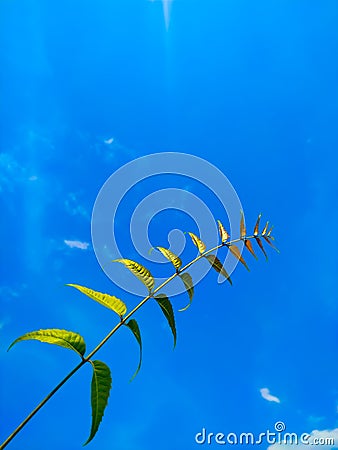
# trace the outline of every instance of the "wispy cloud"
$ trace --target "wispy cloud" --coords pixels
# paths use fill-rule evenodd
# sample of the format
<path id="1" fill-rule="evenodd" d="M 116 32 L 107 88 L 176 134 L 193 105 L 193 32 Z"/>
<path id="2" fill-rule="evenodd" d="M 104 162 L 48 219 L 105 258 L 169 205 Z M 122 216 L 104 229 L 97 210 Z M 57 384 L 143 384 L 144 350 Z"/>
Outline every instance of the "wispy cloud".
<path id="1" fill-rule="evenodd" d="M 289 449 L 287 450 L 295 449 L 302 450 L 311 449 L 313 450 L 314 446 L 318 446 L 321 449 L 329 450 L 330 449 L 338 448 L 338 428 L 331 430 L 314 430 L 308 434 L 306 441 L 307 443 L 302 443 L 299 441 L 297 445 L 294 443 L 289 443 L 285 441 L 280 443 L 272 444 L 274 445 L 269 446 L 267 450 L 280 450 Z"/>
<path id="2" fill-rule="evenodd" d="M 23 283 L 12 286 L 8 286 L 4 285 L 0 286 L 0 307 L 1 311 L 0 318 L 0 331 L 7 325 L 11 322 L 11 315 L 10 311 L 13 311 L 13 307 L 15 310 L 15 305 L 20 303 L 20 297 L 24 298 L 23 297 L 23 293 L 24 294 L 28 287 L 26 284 Z"/>
<path id="3" fill-rule="evenodd" d="M 278 397 L 271 395 L 269 389 L 267 388 L 261 388 L 260 391 L 262 398 L 263 398 L 268 401 L 273 402 L 280 403 L 280 399 Z"/>
<path id="4" fill-rule="evenodd" d="M 14 298 L 18 298 L 20 293 L 19 290 L 20 289 L 15 288 L 15 289 L 9 286 L 0 286 L 0 299 L 3 299 L 7 301 Z"/>
<path id="5" fill-rule="evenodd" d="M 73 216 L 79 215 L 84 217 L 88 219 L 89 218 L 89 214 L 86 208 L 80 204 L 80 199 L 78 198 L 83 196 L 82 195 L 77 193 L 69 193 L 64 203 L 66 211 Z"/>
<path id="6" fill-rule="evenodd" d="M 10 153 L 0 153 L 0 192 L 6 191 L 13 192 L 16 185 L 29 181 L 30 182 L 38 180 L 38 176 L 30 174 L 31 169 L 19 163 L 17 159 Z"/>
<path id="7" fill-rule="evenodd" d="M 128 156 L 129 158 L 134 157 L 138 157 L 135 151 L 123 145 L 116 137 L 112 137 L 106 138 L 99 137 L 96 141 L 91 147 L 92 151 L 101 159 L 106 162 L 111 162 L 117 158 Z"/>
<path id="8" fill-rule="evenodd" d="M 76 240 L 64 240 L 64 242 L 67 246 L 71 248 L 75 248 L 83 250 L 87 250 L 89 246 L 89 243 L 85 242 L 78 241 Z"/>
<path id="9" fill-rule="evenodd" d="M 25 168 L 21 166 L 11 154 L 7 153 L 0 153 L 0 192 L 7 190 L 8 191 L 13 192 L 13 185 L 18 182 L 23 180 L 25 173 Z"/>

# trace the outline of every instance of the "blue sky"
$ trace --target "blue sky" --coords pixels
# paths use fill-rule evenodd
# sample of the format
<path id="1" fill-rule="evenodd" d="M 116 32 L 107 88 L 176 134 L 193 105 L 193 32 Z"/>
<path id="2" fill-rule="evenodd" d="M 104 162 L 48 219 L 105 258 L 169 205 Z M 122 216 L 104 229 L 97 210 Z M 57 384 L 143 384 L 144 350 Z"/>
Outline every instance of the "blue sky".
<path id="1" fill-rule="evenodd" d="M 45 395 L 78 363 L 72 352 L 36 342 L 23 342 L 6 354 L 7 345 L 24 332 L 42 328 L 66 328 L 81 333 L 92 349 L 116 322 L 112 313 L 63 285 L 76 282 L 120 297 L 131 306 L 137 299 L 111 283 L 98 264 L 91 243 L 90 219 L 96 197 L 105 180 L 123 164 L 150 153 L 172 151 L 197 155 L 216 165 L 229 179 L 242 201 L 248 226 L 253 226 L 259 211 L 274 224 L 279 255 L 269 252 L 269 262 L 246 255 L 251 273 L 239 266 L 232 275 L 234 286 L 218 285 L 216 273 L 210 273 L 196 286 L 193 306 L 185 313 L 176 313 L 178 340 L 176 351 L 172 352 L 172 339 L 157 305 L 149 304 L 137 313 L 144 344 L 143 368 L 132 384 L 128 380 L 137 366 L 138 348 L 127 330 L 121 330 L 97 356 L 112 367 L 113 387 L 106 414 L 91 448 L 103 450 L 184 450 L 198 448 L 194 436 L 204 427 L 211 432 L 263 432 L 283 420 L 289 432 L 337 431 L 338 380 L 337 351 L 337 207 L 337 198 L 338 28 L 338 7 L 336 1 L 204 1 L 172 0 L 167 30 L 161 1 L 62 1 L 54 2 L 3 0 L 0 5 L 1 117 L 0 175 L 1 229 L 0 340 L 0 440 L 4 439 Z M 90 370 L 86 367 L 63 388 L 8 447 L 14 449 L 81 449 L 90 431 Z M 120 211 L 116 231 L 124 257 L 136 257 L 127 232 L 133 206 L 157 188 L 186 186 L 186 180 L 174 176 L 142 184 Z M 172 227 L 195 231 L 193 222 L 183 214 L 172 215 L 167 211 L 155 218 L 149 232 L 152 245 L 167 245 L 166 236 Z M 189 181 L 189 189 L 209 206 L 216 218 L 223 218 L 220 207 L 207 189 Z M 280 402 L 267 401 L 259 391 L 266 387 Z M 170 267 L 147 264 L 152 272 L 171 273 Z M 185 305 L 186 296 L 173 298 L 176 310 Z M 83 249 L 67 245 L 66 241 L 88 243 Z M 189 247 L 181 257 L 187 261 L 194 250 Z M 103 142 L 114 137 L 112 144 Z"/>

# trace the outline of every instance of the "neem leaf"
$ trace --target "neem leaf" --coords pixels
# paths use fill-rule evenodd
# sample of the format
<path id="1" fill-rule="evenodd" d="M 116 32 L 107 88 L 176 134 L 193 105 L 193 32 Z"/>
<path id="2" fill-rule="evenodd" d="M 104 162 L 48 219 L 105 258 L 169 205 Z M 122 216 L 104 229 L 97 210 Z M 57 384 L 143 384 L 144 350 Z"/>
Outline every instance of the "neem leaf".
<path id="1" fill-rule="evenodd" d="M 261 234 L 263 237 L 266 233 L 269 225 L 269 221 L 267 221 Z"/>
<path id="2" fill-rule="evenodd" d="M 138 366 L 134 374 L 130 380 L 131 381 L 135 378 L 139 371 L 141 367 L 142 361 L 142 341 L 139 327 L 137 321 L 134 319 L 132 319 L 128 322 L 124 324 L 131 330 L 137 341 L 139 345 L 140 349 L 140 357 Z"/>
<path id="3" fill-rule="evenodd" d="M 178 269 L 182 266 L 182 262 L 181 260 L 178 256 L 168 249 L 161 247 L 156 247 L 164 256 L 165 257 L 172 263 L 176 270 L 180 270 Z"/>
<path id="4" fill-rule="evenodd" d="M 258 259 L 253 249 L 253 247 L 251 241 L 246 239 L 245 241 L 244 239 L 244 242 L 245 246 L 254 257 L 256 259 Z"/>
<path id="5" fill-rule="evenodd" d="M 247 265 L 244 259 L 241 255 L 241 253 L 239 249 L 236 245 L 232 244 L 234 245 L 229 245 L 229 249 L 234 256 L 245 266 L 248 271 L 250 270 Z"/>
<path id="6" fill-rule="evenodd" d="M 200 253 L 202 253 L 206 250 L 206 246 L 204 242 L 197 236 L 193 233 L 192 232 L 188 232 L 189 236 L 191 237 L 192 241 L 194 244 L 198 249 Z"/>
<path id="7" fill-rule="evenodd" d="M 259 225 L 261 217 L 262 214 L 259 214 L 259 215 L 256 222 L 254 229 L 254 236 L 257 236 L 259 233 Z"/>
<path id="8" fill-rule="evenodd" d="M 58 329 L 42 329 L 37 331 L 29 332 L 16 339 L 9 347 L 8 350 L 9 350 L 18 342 L 26 340 L 38 340 L 38 341 L 57 345 L 64 348 L 70 349 L 78 353 L 82 357 L 84 354 L 86 349 L 86 345 L 84 340 L 82 336 L 76 333 L 70 331 Z"/>
<path id="9" fill-rule="evenodd" d="M 240 229 L 240 238 L 243 239 L 246 235 L 246 229 L 244 219 L 244 215 L 242 210 L 241 212 Z"/>
<path id="10" fill-rule="evenodd" d="M 114 296 L 95 291 L 89 288 L 75 284 L 67 284 L 67 285 L 75 288 L 90 298 L 96 301 L 102 305 L 110 309 L 116 313 L 121 317 L 127 312 L 127 308 L 124 302 Z"/>
<path id="11" fill-rule="evenodd" d="M 150 271 L 140 264 L 134 261 L 127 259 L 117 259 L 112 261 L 113 262 L 117 262 L 121 263 L 133 273 L 139 280 L 143 282 L 146 287 L 148 288 L 149 292 L 153 290 L 154 284 L 154 279 Z"/>
<path id="12" fill-rule="evenodd" d="M 268 260 L 268 256 L 263 246 L 261 239 L 257 237 L 255 237 L 257 243 L 262 251 L 266 258 L 266 260 Z"/>
<path id="13" fill-rule="evenodd" d="M 163 313 L 167 320 L 172 332 L 174 340 L 174 349 L 176 345 L 176 338 L 177 338 L 175 321 L 173 308 L 172 307 L 171 303 L 168 298 L 165 294 L 160 294 L 154 297 L 157 302 L 159 305 Z"/>
<path id="14" fill-rule="evenodd" d="M 229 282 L 232 286 L 232 281 L 229 275 L 226 271 L 221 262 L 215 255 L 209 254 L 211 255 L 206 255 L 205 257 L 209 262 L 214 269 L 219 273 L 223 275 Z"/>
<path id="15" fill-rule="evenodd" d="M 216 221 L 218 222 L 219 233 L 221 238 L 222 243 L 224 243 L 228 240 L 229 236 L 228 232 L 225 229 L 220 220 Z"/>
<path id="16" fill-rule="evenodd" d="M 267 233 L 267 237 L 268 236 L 273 239 L 273 237 L 271 235 L 272 231 L 274 227 L 273 225 L 272 225 Z"/>
<path id="17" fill-rule="evenodd" d="M 89 361 L 93 368 L 93 373 L 91 385 L 91 396 L 92 418 L 92 422 L 90 435 L 88 439 L 84 445 L 87 445 L 94 437 L 98 429 L 103 417 L 105 409 L 107 405 L 112 383 L 111 371 L 107 365 L 100 361 L 96 360 L 94 361 Z"/>
<path id="18" fill-rule="evenodd" d="M 194 294 L 194 290 L 193 281 L 191 275 L 187 272 L 180 274 L 179 276 L 183 282 L 189 296 L 189 303 L 183 308 L 178 311 L 181 312 L 187 310 L 190 306 L 191 305 Z"/>
<path id="19" fill-rule="evenodd" d="M 271 241 L 271 238 L 273 237 L 264 235 L 263 237 L 270 246 L 279 253 L 279 249 L 274 246 Z"/>

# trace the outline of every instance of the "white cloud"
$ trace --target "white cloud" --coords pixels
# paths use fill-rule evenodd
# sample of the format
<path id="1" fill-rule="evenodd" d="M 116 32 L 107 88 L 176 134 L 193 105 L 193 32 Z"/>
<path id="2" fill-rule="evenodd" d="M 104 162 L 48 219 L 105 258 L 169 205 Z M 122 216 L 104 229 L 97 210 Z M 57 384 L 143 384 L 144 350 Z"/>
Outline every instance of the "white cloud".
<path id="1" fill-rule="evenodd" d="M 297 434 L 299 440 L 298 443 L 299 444 L 283 442 L 274 444 L 268 447 L 267 450 L 278 450 L 289 449 L 287 450 L 295 449 L 302 450 L 318 448 L 327 450 L 331 449 L 338 448 L 338 428 L 331 430 L 314 430 L 305 437 L 305 435 L 303 439 L 304 443 L 301 442 L 301 438 L 302 434 Z"/>
<path id="2" fill-rule="evenodd" d="M 77 248 L 83 250 L 87 250 L 89 246 L 89 243 L 85 242 L 83 242 L 75 240 L 64 240 L 64 242 L 68 247 L 73 248 Z"/>
<path id="3" fill-rule="evenodd" d="M 280 399 L 278 397 L 271 395 L 269 389 L 267 388 L 261 388 L 260 391 L 262 398 L 263 398 L 268 401 L 273 402 L 280 403 Z"/>
<path id="4" fill-rule="evenodd" d="M 104 141 L 105 144 L 110 145 L 114 142 L 114 138 L 110 138 L 105 140 Z"/>

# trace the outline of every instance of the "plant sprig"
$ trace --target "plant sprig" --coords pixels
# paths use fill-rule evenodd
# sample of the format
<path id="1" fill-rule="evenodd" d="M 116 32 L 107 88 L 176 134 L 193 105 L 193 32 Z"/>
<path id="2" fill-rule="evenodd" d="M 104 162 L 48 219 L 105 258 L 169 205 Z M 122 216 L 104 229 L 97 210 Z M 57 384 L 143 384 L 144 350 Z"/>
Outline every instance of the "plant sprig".
<path id="1" fill-rule="evenodd" d="M 140 357 L 138 366 L 132 378 L 136 376 L 142 365 L 142 340 L 139 326 L 137 322 L 132 316 L 150 299 L 154 299 L 158 304 L 168 322 L 174 339 L 174 348 L 176 344 L 176 327 L 173 307 L 167 295 L 160 291 L 177 276 L 181 279 L 189 296 L 189 304 L 178 311 L 185 311 L 190 307 L 194 294 L 194 287 L 192 277 L 186 270 L 199 260 L 205 258 L 217 272 L 221 274 L 232 284 L 232 280 L 219 259 L 212 253 L 225 246 L 249 271 L 248 266 L 242 255 L 237 243 L 243 241 L 246 249 L 257 259 L 251 243 L 254 239 L 267 259 L 267 254 L 262 243 L 262 239 L 278 251 L 273 243 L 272 229 L 267 222 L 262 231 L 259 230 L 261 215 L 259 215 L 252 235 L 247 235 L 243 212 L 240 223 L 240 237 L 232 240 L 220 221 L 218 221 L 218 225 L 221 243 L 208 250 L 202 240 L 192 232 L 188 233 L 199 253 L 195 258 L 182 267 L 182 262 L 180 258 L 168 249 L 161 247 L 156 247 L 174 266 L 175 272 L 156 288 L 153 276 L 147 268 L 137 262 L 127 259 L 120 259 L 112 261 L 122 264 L 132 272 L 148 289 L 148 295 L 144 298 L 127 314 L 127 307 L 123 301 L 112 295 L 102 293 L 86 287 L 75 284 L 67 284 L 118 314 L 120 320 L 115 326 L 87 356 L 85 356 L 86 345 L 82 336 L 75 332 L 59 329 L 43 329 L 27 333 L 15 340 L 10 346 L 8 350 L 17 343 L 24 340 L 35 340 L 60 346 L 75 351 L 81 359 L 80 363 L 43 399 L 0 446 L 0 450 L 3 450 L 35 415 L 66 382 L 83 366 L 88 362 L 93 368 L 91 387 L 92 424 L 89 437 L 84 445 L 88 444 L 96 435 L 107 405 L 112 383 L 111 371 L 104 362 L 92 359 L 105 343 L 123 326 L 127 326 L 132 332 L 140 347 Z"/>

